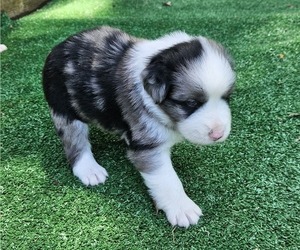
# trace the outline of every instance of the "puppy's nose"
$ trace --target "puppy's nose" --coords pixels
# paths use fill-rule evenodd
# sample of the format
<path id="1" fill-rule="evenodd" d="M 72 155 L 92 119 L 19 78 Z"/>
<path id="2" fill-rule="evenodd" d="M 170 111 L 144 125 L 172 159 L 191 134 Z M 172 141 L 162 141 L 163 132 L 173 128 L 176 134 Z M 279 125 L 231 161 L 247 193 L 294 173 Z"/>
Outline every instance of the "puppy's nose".
<path id="1" fill-rule="evenodd" d="M 222 138 L 224 134 L 224 131 L 212 130 L 209 132 L 209 137 L 214 141 L 216 141 Z"/>

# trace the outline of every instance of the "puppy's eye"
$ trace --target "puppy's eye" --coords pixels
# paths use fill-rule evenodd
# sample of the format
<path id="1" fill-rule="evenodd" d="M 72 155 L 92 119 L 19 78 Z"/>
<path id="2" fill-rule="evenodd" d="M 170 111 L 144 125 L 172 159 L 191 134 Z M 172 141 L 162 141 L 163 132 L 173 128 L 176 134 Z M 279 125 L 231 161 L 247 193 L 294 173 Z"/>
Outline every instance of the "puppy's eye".
<path id="1" fill-rule="evenodd" d="M 222 99 L 228 103 L 230 102 L 230 99 L 234 89 L 234 88 L 233 84 L 229 89 L 222 97 Z"/>
<path id="2" fill-rule="evenodd" d="M 186 101 L 185 104 L 189 107 L 194 108 L 198 106 L 199 106 L 199 102 L 195 101 L 197 100 L 190 99 Z"/>
<path id="3" fill-rule="evenodd" d="M 178 105 L 179 105 L 184 108 L 190 111 L 191 111 L 195 110 L 201 106 L 205 103 L 205 101 L 201 102 L 193 99 L 189 99 L 185 101 L 184 101 L 173 99 L 170 98 L 169 100 Z"/>
<path id="4" fill-rule="evenodd" d="M 224 95 L 226 96 L 222 96 L 222 99 L 228 103 L 230 102 L 230 95 Z"/>

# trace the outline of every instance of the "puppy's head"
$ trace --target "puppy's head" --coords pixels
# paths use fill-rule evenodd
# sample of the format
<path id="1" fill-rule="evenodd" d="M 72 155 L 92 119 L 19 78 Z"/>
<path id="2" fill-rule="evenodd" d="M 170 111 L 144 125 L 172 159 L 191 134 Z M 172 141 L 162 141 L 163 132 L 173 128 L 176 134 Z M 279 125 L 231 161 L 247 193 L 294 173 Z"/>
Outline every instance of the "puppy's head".
<path id="1" fill-rule="evenodd" d="M 142 74 L 145 89 L 155 102 L 173 121 L 178 131 L 185 138 L 191 142 L 204 145 L 223 141 L 228 137 L 231 127 L 231 114 L 228 103 L 230 95 L 233 89 L 235 78 L 235 74 L 232 68 L 231 61 L 223 47 L 216 43 L 203 37 L 190 39 L 190 41 L 177 44 L 167 49 L 161 51 L 152 57 Z"/>

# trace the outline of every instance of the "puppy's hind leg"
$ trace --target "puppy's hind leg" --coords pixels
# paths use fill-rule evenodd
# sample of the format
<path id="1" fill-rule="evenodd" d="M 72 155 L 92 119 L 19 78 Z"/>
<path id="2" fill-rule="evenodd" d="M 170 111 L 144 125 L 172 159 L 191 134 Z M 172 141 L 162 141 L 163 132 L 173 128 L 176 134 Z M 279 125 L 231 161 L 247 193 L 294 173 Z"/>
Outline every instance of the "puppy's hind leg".
<path id="1" fill-rule="evenodd" d="M 71 165 L 72 166 L 73 174 L 80 179 L 83 184 L 92 186 L 104 183 L 108 175 L 106 170 L 98 164 L 94 158 L 91 150 L 91 146 L 89 142 L 88 135 L 88 125 L 78 120 L 71 120 L 64 116 L 56 114 L 52 112 L 52 118 L 54 122 L 56 130 L 62 141 L 67 158 Z"/>

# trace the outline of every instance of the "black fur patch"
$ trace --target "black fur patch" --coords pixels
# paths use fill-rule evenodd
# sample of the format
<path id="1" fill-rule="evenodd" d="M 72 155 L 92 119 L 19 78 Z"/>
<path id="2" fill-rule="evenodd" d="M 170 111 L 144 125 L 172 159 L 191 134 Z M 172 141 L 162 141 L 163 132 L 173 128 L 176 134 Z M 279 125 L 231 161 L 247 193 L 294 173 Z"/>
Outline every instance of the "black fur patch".
<path id="1" fill-rule="evenodd" d="M 157 70 L 161 73 L 166 71 L 169 72 L 175 72 L 183 66 L 187 66 L 190 62 L 197 58 L 201 57 L 203 50 L 202 45 L 198 39 L 195 39 L 188 42 L 182 42 L 162 51 L 156 55 L 151 58 L 149 65 L 150 69 L 152 67 Z M 157 74 L 158 78 L 159 76 L 158 72 Z"/>
<path id="2" fill-rule="evenodd" d="M 169 48 L 162 51 L 156 55 L 152 57 L 148 65 L 143 73 L 144 85 L 145 89 L 149 94 L 157 103 L 161 103 L 166 97 L 171 87 L 172 81 L 174 81 L 174 74 L 176 73 L 184 67 L 187 67 L 189 63 L 197 58 L 201 57 L 203 50 L 201 43 L 197 39 L 177 44 Z"/>
<path id="3" fill-rule="evenodd" d="M 132 138 L 132 134 L 130 130 L 129 129 L 126 133 L 126 137 L 128 142 L 128 146 L 130 150 L 137 151 L 150 150 L 155 148 L 159 146 L 161 144 L 158 142 L 153 141 L 155 140 L 151 140 L 144 142 L 135 140 Z"/>

